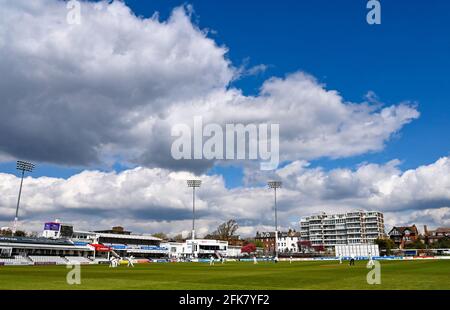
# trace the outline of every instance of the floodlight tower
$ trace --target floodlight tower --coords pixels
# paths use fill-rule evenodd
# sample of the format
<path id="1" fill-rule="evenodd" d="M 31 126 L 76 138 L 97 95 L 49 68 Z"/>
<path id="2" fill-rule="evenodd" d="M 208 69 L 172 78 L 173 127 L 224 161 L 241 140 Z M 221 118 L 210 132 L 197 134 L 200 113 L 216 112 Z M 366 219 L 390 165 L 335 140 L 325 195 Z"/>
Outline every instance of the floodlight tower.
<path id="1" fill-rule="evenodd" d="M 187 186 L 192 188 L 193 190 L 193 210 L 192 229 L 192 240 L 196 239 L 195 238 L 195 189 L 200 187 L 201 183 L 201 180 L 197 180 L 193 179 L 194 180 L 187 180 Z"/>
<path id="2" fill-rule="evenodd" d="M 274 249 L 275 257 L 279 256 L 278 255 L 277 249 L 278 233 L 277 213 L 277 188 L 280 188 L 282 184 L 282 182 L 280 181 L 269 181 L 268 184 L 269 188 L 275 189 L 274 190 L 274 204 L 275 224 L 275 244 Z"/>
<path id="3" fill-rule="evenodd" d="M 23 182 L 24 176 L 26 171 L 31 173 L 35 167 L 36 166 L 32 163 L 18 160 L 16 165 L 16 169 L 20 171 L 21 171 L 21 180 L 18 197 L 17 203 L 15 216 L 12 231 L 14 235 L 16 231 L 18 223 L 18 214 L 21 196 Z"/>

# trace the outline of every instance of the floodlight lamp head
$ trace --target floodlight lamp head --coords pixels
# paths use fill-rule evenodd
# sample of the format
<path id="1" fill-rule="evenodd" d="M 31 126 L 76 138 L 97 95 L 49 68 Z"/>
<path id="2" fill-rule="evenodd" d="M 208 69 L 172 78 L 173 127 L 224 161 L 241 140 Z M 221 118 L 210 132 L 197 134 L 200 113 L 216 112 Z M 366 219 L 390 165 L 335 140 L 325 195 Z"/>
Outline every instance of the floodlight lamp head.
<path id="1" fill-rule="evenodd" d="M 17 161 L 16 168 L 18 170 L 30 172 L 32 172 L 35 167 L 36 166 L 32 163 L 24 161 L 19 161 L 21 160 Z"/>
<path id="2" fill-rule="evenodd" d="M 200 187 L 202 181 L 200 180 L 187 180 L 187 186 L 190 187 L 194 187 L 192 188 L 199 187 Z"/>
<path id="3" fill-rule="evenodd" d="M 269 181 L 268 184 L 269 188 L 280 188 L 282 184 L 282 182 L 280 181 Z"/>

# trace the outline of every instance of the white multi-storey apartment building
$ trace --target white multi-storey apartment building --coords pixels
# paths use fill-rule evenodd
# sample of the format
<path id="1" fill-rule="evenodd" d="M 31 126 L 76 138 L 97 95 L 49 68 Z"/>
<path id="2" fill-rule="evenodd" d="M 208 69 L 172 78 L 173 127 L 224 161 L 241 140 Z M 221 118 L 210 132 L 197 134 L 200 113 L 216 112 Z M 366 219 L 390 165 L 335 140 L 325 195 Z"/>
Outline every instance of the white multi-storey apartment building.
<path id="1" fill-rule="evenodd" d="M 300 224 L 301 228 L 300 232 L 301 236 L 301 241 L 309 241 L 312 246 L 324 246 L 327 248 L 333 248 L 337 245 L 362 244 L 370 244 L 374 243 L 375 239 L 385 236 L 384 227 L 384 218 L 382 213 L 373 211 L 358 211 L 341 214 L 333 214 L 331 215 L 323 213 L 307 217 L 301 219 Z"/>

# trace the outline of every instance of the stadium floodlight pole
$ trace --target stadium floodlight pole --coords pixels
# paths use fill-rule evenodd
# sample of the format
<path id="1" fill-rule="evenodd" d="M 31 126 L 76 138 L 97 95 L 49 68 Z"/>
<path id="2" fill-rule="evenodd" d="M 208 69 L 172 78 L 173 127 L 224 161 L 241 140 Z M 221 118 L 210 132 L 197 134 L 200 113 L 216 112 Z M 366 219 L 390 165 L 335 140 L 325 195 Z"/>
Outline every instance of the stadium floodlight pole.
<path id="1" fill-rule="evenodd" d="M 200 187 L 201 183 L 201 180 L 197 180 L 193 179 L 191 180 L 187 180 L 187 186 L 192 188 L 193 190 L 193 210 L 192 229 L 192 246 L 191 244 L 192 252 L 192 258 L 194 258 L 195 254 L 194 244 L 195 234 L 195 188 Z"/>
<path id="2" fill-rule="evenodd" d="M 21 179 L 18 197 L 15 215 L 13 226 L 12 233 L 15 234 L 17 229 L 18 223 L 18 214 L 21 196 L 23 183 L 25 172 L 29 172 L 31 173 L 35 167 L 35 165 L 29 162 L 22 161 L 18 160 L 16 165 L 16 169 L 20 171 L 21 171 Z"/>
<path id="3" fill-rule="evenodd" d="M 269 181 L 268 184 L 269 188 L 273 188 L 274 190 L 274 204 L 275 224 L 275 244 L 274 249 L 275 257 L 279 256 L 278 255 L 277 246 L 278 236 L 278 232 L 277 213 L 277 188 L 280 188 L 282 184 L 282 182 L 280 181 Z"/>
<path id="4" fill-rule="evenodd" d="M 192 238 L 194 241 L 195 237 L 195 189 L 201 186 L 201 180 L 187 180 L 187 185 L 193 189 L 193 210 L 192 229 Z"/>

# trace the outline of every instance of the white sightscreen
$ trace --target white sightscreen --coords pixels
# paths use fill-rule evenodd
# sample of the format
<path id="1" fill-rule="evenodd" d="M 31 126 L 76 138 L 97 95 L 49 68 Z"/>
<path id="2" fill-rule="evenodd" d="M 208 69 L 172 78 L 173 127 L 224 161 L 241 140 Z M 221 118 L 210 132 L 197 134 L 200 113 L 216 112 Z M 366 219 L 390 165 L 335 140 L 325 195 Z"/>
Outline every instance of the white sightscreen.
<path id="1" fill-rule="evenodd" d="M 357 257 L 368 257 L 369 253 L 373 256 L 379 256 L 379 250 L 378 245 L 374 244 L 354 244 L 352 245 L 339 245 L 335 246 L 335 255 L 338 256 L 343 255 L 341 256 L 348 257 L 354 256 Z"/>

